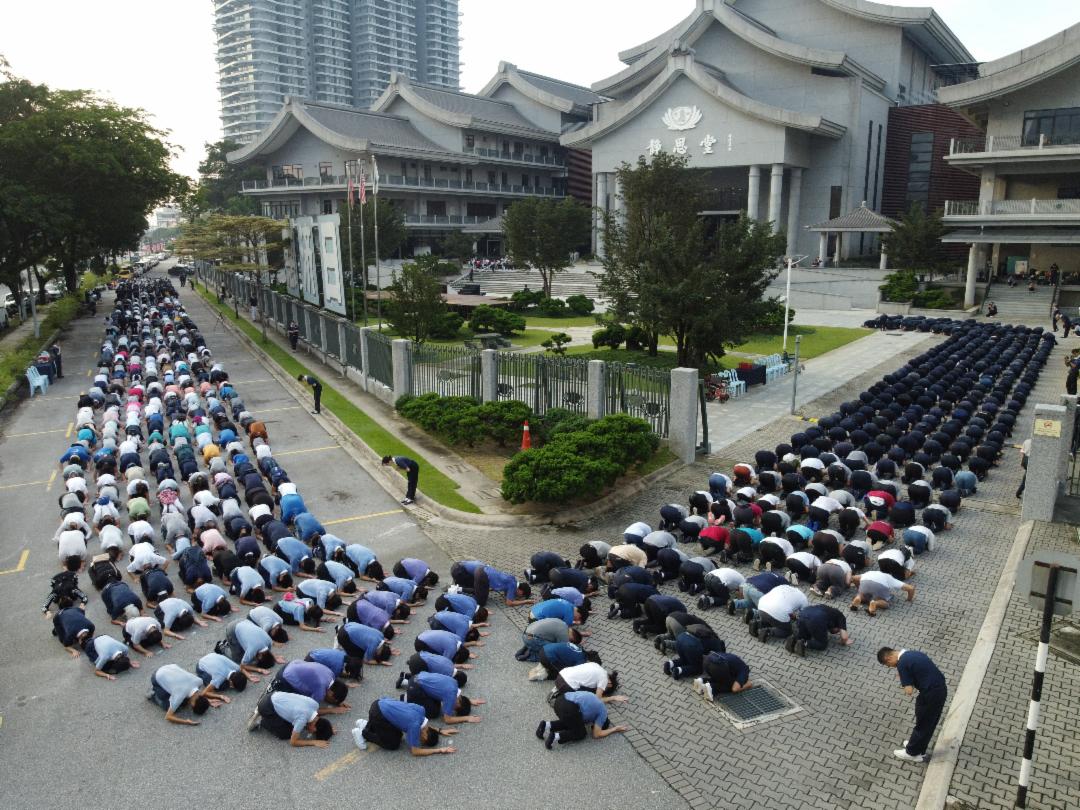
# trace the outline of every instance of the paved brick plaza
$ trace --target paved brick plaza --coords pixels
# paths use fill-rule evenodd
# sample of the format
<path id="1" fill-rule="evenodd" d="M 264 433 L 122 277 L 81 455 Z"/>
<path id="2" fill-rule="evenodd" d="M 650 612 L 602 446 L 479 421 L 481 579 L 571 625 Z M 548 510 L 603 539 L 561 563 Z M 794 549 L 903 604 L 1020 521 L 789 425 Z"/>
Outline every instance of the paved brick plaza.
<path id="1" fill-rule="evenodd" d="M 696 696 L 687 682 L 673 682 L 661 674 L 661 657 L 648 642 L 632 634 L 629 621 L 607 621 L 604 603 L 589 623 L 594 635 L 590 643 L 603 654 L 605 665 L 619 669 L 632 701 L 616 715 L 633 726 L 629 739 L 639 753 L 694 807 L 911 808 L 917 800 L 925 767 L 895 760 L 892 754 L 912 728 L 913 702 L 903 696 L 894 673 L 877 664 L 874 654 L 882 644 L 920 649 L 934 657 L 953 688 L 960 677 L 1018 527 L 1016 491 L 1021 474 L 1018 451 L 1009 447 L 1003 460 L 956 517 L 954 530 L 939 535 L 939 548 L 918 560 L 915 603 L 902 603 L 876 617 L 849 613 L 853 646 L 795 658 L 777 640 L 764 644 L 750 638 L 741 619 L 715 609 L 706 614 L 730 649 L 750 663 L 753 679 L 775 686 L 801 707 L 800 712 L 739 732 L 721 710 Z M 662 503 L 684 502 L 689 491 L 704 487 L 709 473 L 752 458 L 755 450 L 787 439 L 800 422 L 785 416 L 720 451 L 719 456 L 685 469 L 613 513 L 598 516 L 575 529 L 470 530 L 434 522 L 426 530 L 453 558 L 483 558 L 512 571 L 526 567 L 531 552 L 545 548 L 572 557 L 585 540 L 618 538 L 626 525 L 639 519 L 655 524 Z M 824 415 L 915 354 L 917 350 L 891 360 L 802 409 L 807 417 Z M 1051 358 L 1011 441 L 1022 442 L 1034 403 L 1056 401 L 1061 387 L 1060 348 Z M 968 746 L 956 784 L 979 796 L 980 773 L 987 768 L 1003 786 L 1013 777 L 1015 754 L 1000 750 L 990 765 L 966 769 Z M 982 723 L 1001 724 L 995 733 L 1018 738 L 1021 723 L 984 705 Z M 525 625 L 526 611 L 510 611 L 519 628 Z M 1028 672 L 1030 654 L 1014 665 Z M 984 733 L 977 722 L 970 731 L 977 737 Z M 980 807 L 999 806 L 985 796 Z M 663 591 L 679 594 L 672 582 Z"/>

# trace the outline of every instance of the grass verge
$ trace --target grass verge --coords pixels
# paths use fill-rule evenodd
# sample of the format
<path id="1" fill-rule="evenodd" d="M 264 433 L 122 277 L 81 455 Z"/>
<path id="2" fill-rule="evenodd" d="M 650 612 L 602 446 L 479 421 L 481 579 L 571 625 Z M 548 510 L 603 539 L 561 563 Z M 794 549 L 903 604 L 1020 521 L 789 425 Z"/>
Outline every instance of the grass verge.
<path id="1" fill-rule="evenodd" d="M 597 359 L 615 363 L 633 363 L 642 367 L 669 370 L 678 367 L 676 352 L 663 349 L 662 345 L 656 356 L 651 356 L 645 351 L 633 351 L 625 349 L 614 349 L 606 348 L 596 349 L 589 345 L 571 346 L 567 350 L 567 355 L 590 360 Z M 713 371 L 719 368 L 730 368 L 735 367 L 738 358 L 730 357 L 725 357 L 717 364 L 710 364 L 708 371 Z"/>
<path id="2" fill-rule="evenodd" d="M 872 333 L 871 329 L 824 326 L 794 325 L 789 327 L 788 353 L 794 355 L 794 337 L 801 334 L 800 351 L 800 360 L 808 360 L 840 347 Z M 745 354 L 766 355 L 782 353 L 783 335 L 751 335 L 747 342 L 737 346 L 732 350 Z"/>
<path id="3" fill-rule="evenodd" d="M 322 405 L 333 413 L 351 430 L 379 455 L 408 455 L 422 466 L 422 489 L 424 494 L 442 505 L 464 512 L 477 514 L 482 511 L 459 493 L 459 485 L 432 465 L 412 448 L 378 425 L 373 418 L 359 408 L 323 380 Z M 216 297 L 202 287 L 197 289 L 206 302 L 231 321 L 263 350 L 286 372 L 293 377 L 310 371 L 290 354 L 270 340 L 264 342 L 259 328 L 234 315 L 232 308 L 216 301 Z"/>

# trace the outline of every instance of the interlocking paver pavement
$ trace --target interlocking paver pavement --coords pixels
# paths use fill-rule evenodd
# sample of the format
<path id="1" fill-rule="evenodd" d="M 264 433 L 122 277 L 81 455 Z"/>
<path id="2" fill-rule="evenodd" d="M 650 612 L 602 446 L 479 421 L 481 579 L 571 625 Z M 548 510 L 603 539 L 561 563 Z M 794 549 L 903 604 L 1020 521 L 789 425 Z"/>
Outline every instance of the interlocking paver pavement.
<path id="1" fill-rule="evenodd" d="M 801 712 L 739 732 L 719 709 L 704 702 L 686 684 L 673 682 L 660 673 L 662 659 L 649 643 L 630 633 L 630 622 L 605 620 L 605 598 L 589 623 L 594 634 L 589 642 L 603 654 L 605 665 L 619 670 L 632 700 L 617 715 L 634 727 L 628 738 L 641 755 L 694 807 L 769 808 L 911 808 L 917 800 L 924 768 L 891 757 L 912 727 L 913 705 L 900 691 L 895 674 L 878 665 L 874 655 L 885 644 L 922 649 L 936 660 L 951 685 L 958 683 L 1019 524 L 1014 493 L 1020 479 L 1019 451 L 1007 447 L 1004 459 L 956 518 L 954 530 L 941 534 L 938 549 L 918 560 L 917 599 L 871 618 L 864 613 L 848 615 L 854 646 L 796 658 L 775 641 L 764 645 L 748 636 L 742 621 L 716 609 L 705 614 L 731 649 L 750 663 L 753 675 L 779 687 L 801 707 Z M 505 529 L 464 528 L 433 520 L 426 530 L 453 558 L 482 558 L 514 572 L 526 567 L 530 553 L 545 548 L 572 557 L 585 540 L 618 538 L 626 525 L 640 519 L 655 523 L 662 503 L 684 501 L 688 492 L 703 487 L 710 472 L 747 459 L 760 447 L 771 447 L 797 430 L 800 422 L 785 415 L 718 450 L 715 457 L 690 466 L 608 514 L 600 514 L 572 529 L 535 528 Z M 807 417 L 822 416 L 933 343 L 923 341 L 802 408 Z M 1061 389 L 1060 347 L 1052 356 L 1011 441 L 1019 443 L 1026 434 L 1035 402 L 1055 402 Z M 526 609 L 511 612 L 518 627 L 526 625 Z M 992 781 L 1002 769 L 995 761 L 986 780 Z M 679 595 L 673 583 L 662 590 Z M 1018 667 L 1029 670 L 1028 655 Z M 982 723 L 998 722 L 988 715 Z"/>

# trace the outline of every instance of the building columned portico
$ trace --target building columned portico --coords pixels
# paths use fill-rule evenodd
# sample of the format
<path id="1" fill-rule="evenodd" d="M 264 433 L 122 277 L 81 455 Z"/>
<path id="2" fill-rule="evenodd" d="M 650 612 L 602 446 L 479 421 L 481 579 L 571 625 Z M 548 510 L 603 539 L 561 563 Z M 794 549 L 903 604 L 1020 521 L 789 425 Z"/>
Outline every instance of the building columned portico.
<path id="1" fill-rule="evenodd" d="M 932 10 L 893 7 L 860 0 L 794 0 L 780 4 L 741 0 L 698 0 L 689 16 L 665 34 L 619 54 L 627 68 L 591 86 L 604 100 L 593 105 L 591 123 L 563 134 L 563 146 L 592 149 L 595 203 L 601 211 L 618 211 L 618 196 L 612 179 L 619 166 L 663 151 L 686 157 L 689 168 L 702 172 L 714 198 L 705 215 L 728 218 L 744 212 L 787 233 L 787 254 L 813 254 L 819 244 L 803 225 L 832 219 L 866 199 L 871 209 L 877 209 L 889 107 L 931 101 L 940 79 L 933 66 L 974 60 Z M 838 240 L 843 257 L 851 256 L 849 243 Z M 596 251 L 603 253 L 602 235 L 596 234 Z"/>

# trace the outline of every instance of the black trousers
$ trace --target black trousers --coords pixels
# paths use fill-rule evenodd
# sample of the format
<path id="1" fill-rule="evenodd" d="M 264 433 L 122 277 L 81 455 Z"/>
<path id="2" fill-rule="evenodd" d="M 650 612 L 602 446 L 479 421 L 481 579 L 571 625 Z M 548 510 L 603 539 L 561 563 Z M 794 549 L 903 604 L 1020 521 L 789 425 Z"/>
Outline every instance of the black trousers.
<path id="1" fill-rule="evenodd" d="M 407 486 L 406 497 L 410 499 L 414 499 L 416 494 L 416 490 L 418 482 L 419 470 L 419 465 L 414 462 L 408 466 L 406 473 L 407 479 Z"/>
<path id="2" fill-rule="evenodd" d="M 321 384 L 317 384 L 313 386 L 314 408 L 316 413 L 321 412 L 321 403 L 322 388 Z"/>
<path id="3" fill-rule="evenodd" d="M 298 343 L 299 334 L 289 332 L 288 339 L 292 350 L 296 351 Z"/>
<path id="4" fill-rule="evenodd" d="M 942 714 L 947 697 L 947 690 L 944 686 L 937 689 L 919 692 L 915 704 L 915 726 L 909 738 L 906 750 L 911 756 L 920 756 L 926 753 L 931 739 Z"/>
<path id="5" fill-rule="evenodd" d="M 292 735 L 292 725 L 280 717 L 274 710 L 270 693 L 266 693 L 260 700 L 257 708 L 261 719 L 260 727 L 282 740 L 289 740 Z"/>
<path id="6" fill-rule="evenodd" d="M 551 730 L 559 733 L 561 743 L 584 740 L 588 733 L 580 709 L 576 703 L 567 699 L 561 693 L 555 700 L 554 709 L 558 719 L 551 722 Z"/>

